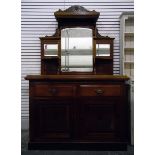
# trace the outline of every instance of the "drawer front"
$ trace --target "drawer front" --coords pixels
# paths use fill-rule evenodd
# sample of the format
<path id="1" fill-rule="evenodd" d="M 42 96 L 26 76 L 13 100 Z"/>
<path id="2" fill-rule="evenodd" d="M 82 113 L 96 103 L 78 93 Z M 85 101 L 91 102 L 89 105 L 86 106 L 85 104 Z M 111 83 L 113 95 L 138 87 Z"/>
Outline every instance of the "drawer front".
<path id="1" fill-rule="evenodd" d="M 40 85 L 35 85 L 34 92 L 34 96 L 73 96 L 74 92 L 73 86 L 61 85 L 54 85 L 42 84 L 38 84 Z"/>
<path id="2" fill-rule="evenodd" d="M 122 95 L 121 86 L 119 85 L 80 85 L 79 95 L 82 96 L 120 96 Z"/>

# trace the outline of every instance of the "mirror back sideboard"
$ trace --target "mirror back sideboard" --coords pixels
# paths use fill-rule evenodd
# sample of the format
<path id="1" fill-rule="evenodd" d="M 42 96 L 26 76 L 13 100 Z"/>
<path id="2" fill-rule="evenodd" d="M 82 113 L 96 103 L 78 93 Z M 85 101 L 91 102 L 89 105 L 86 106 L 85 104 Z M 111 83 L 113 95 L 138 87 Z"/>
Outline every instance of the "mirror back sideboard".
<path id="1" fill-rule="evenodd" d="M 53 36 L 46 36 L 40 38 L 41 42 L 41 74 L 47 75 L 54 74 L 102 74 L 113 75 L 113 42 L 114 38 L 111 38 L 107 36 L 101 36 L 98 32 L 96 25 L 96 22 L 98 18 L 100 13 L 95 11 L 89 11 L 81 6 L 73 6 L 63 11 L 61 10 L 55 12 L 56 19 L 58 22 L 58 28 Z"/>
<path id="2" fill-rule="evenodd" d="M 29 81 L 29 140 L 28 149 L 91 149 L 114 150 L 126 150 L 127 146 L 130 142 L 130 110 L 128 77 L 120 75 L 113 75 L 113 43 L 114 39 L 107 36 L 101 36 L 98 32 L 96 25 L 96 22 L 99 16 L 99 13 L 95 11 L 89 11 L 81 6 L 72 6 L 63 11 L 59 10 L 54 14 L 58 23 L 58 27 L 54 35 L 50 36 L 41 37 L 41 75 L 28 75 L 24 78 Z"/>

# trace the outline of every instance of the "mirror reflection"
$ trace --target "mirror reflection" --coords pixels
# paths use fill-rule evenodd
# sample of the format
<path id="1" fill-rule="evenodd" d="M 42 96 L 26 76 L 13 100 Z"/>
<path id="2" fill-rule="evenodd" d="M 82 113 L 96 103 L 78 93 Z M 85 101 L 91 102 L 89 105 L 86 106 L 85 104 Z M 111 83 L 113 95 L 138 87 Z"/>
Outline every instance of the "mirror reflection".
<path id="1" fill-rule="evenodd" d="M 96 44 L 96 56 L 110 56 L 110 44 Z"/>
<path id="2" fill-rule="evenodd" d="M 71 72 L 75 71 L 80 72 L 92 72 L 93 70 L 93 56 L 92 45 L 93 41 L 92 34 L 92 30 L 87 28 L 66 28 L 61 31 L 61 71 L 66 72 Z"/>
<path id="3" fill-rule="evenodd" d="M 58 56 L 58 44 L 44 44 L 44 56 Z"/>

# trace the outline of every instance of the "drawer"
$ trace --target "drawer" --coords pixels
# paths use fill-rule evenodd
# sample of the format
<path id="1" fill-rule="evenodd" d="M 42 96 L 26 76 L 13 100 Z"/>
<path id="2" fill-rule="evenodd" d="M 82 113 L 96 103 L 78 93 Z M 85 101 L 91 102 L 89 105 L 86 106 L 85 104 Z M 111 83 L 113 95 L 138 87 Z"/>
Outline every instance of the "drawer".
<path id="1" fill-rule="evenodd" d="M 35 85 L 34 90 L 34 94 L 32 95 L 37 96 L 73 96 L 74 92 L 73 86 L 61 85 L 55 85 L 41 84 L 37 84 L 39 85 Z"/>
<path id="2" fill-rule="evenodd" d="M 121 86 L 119 85 L 80 85 L 79 95 L 82 96 L 121 96 L 122 92 L 121 90 Z"/>

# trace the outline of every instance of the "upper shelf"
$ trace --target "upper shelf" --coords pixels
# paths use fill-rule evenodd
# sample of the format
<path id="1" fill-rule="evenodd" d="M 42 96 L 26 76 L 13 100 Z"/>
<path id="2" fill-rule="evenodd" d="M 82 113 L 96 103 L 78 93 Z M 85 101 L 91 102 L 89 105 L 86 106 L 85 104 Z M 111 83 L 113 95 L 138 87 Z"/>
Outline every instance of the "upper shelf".
<path id="1" fill-rule="evenodd" d="M 129 47 L 128 48 L 127 46 L 123 48 L 126 50 L 134 50 L 134 47 L 133 46 Z"/>
<path id="2" fill-rule="evenodd" d="M 134 32 L 126 32 L 124 33 L 126 37 L 127 36 L 133 37 L 134 36 Z"/>

